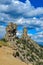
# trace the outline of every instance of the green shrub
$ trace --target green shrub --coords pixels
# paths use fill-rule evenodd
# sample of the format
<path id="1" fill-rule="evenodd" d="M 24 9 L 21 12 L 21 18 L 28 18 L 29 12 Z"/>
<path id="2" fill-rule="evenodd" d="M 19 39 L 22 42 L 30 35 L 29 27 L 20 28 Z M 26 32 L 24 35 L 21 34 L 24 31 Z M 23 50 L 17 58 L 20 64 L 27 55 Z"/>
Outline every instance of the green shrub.
<path id="1" fill-rule="evenodd" d="M 19 56 L 19 52 L 16 52 L 16 56 Z"/>
<path id="2" fill-rule="evenodd" d="M 30 55 L 29 52 L 25 55 L 28 56 Z"/>
<path id="3" fill-rule="evenodd" d="M 4 37 L 2 40 L 1 38 L 1 41 L 6 42 L 7 42 Z"/>

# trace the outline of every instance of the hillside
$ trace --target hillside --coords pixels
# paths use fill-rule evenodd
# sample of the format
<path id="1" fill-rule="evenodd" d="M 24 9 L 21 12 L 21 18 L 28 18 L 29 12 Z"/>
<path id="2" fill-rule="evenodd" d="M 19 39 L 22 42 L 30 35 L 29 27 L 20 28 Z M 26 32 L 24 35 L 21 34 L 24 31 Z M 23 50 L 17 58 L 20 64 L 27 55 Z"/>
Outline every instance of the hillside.
<path id="1" fill-rule="evenodd" d="M 31 63 L 33 65 L 40 65 L 38 64 L 43 65 L 43 48 L 42 48 L 34 41 L 30 38 L 30 39 L 26 41 L 27 40 L 21 40 L 23 39 L 18 40 L 16 44 L 13 45 L 15 46 L 14 49 L 15 51 L 13 55 L 15 56 L 13 57 L 16 57 L 21 58 L 19 59 L 28 64 Z M 16 53 L 15 54 L 15 52 L 16 52 Z"/>
<path id="2" fill-rule="evenodd" d="M 43 65 L 43 47 L 39 46 L 35 41 L 31 39 L 27 33 L 27 31 L 26 27 L 24 27 L 23 32 L 20 38 L 16 36 L 17 30 L 17 25 L 12 23 L 8 23 L 10 24 L 6 27 L 6 32 L 5 39 L 2 39 L 0 42 L 0 50 L 1 52 L 0 53 L 1 53 L 3 54 L 0 54 L 1 56 L 2 55 L 0 58 L 0 62 L 1 60 L 0 64 L 1 63 L 5 65 L 7 64 L 4 64 L 4 63 L 8 63 L 10 65 L 17 65 L 15 64 L 20 65 L 26 65 L 24 64 L 31 65 L 29 64 L 34 65 Z M 4 45 L 4 49 L 3 47 Z M 2 48 L 1 49 L 1 47 L 2 47 Z M 5 52 L 3 52 L 3 51 L 4 51 Z M 2 57 L 2 58 L 1 59 L 1 57 Z M 5 62 L 5 61 L 6 61 L 7 62 Z"/>
<path id="3" fill-rule="evenodd" d="M 23 28 L 23 32 L 20 38 L 16 36 L 18 35 L 16 35 L 17 33 L 17 24 L 15 24 L 11 22 L 11 24 L 10 22 L 6 28 L 6 32 L 5 39 L 8 43 L 11 48 L 12 46 L 12 49 L 14 49 L 12 56 L 13 54 L 14 58 L 17 58 L 21 60 L 21 61 L 26 63 L 27 64 L 31 63 L 33 65 L 43 65 L 43 47 L 41 48 L 35 41 L 30 38 L 27 32 L 28 32 L 26 27 Z"/>
<path id="4" fill-rule="evenodd" d="M 28 65 L 18 59 L 13 57 L 12 55 L 13 51 L 12 48 L 7 47 L 3 46 L 0 48 L 0 65 Z"/>
<path id="5" fill-rule="evenodd" d="M 40 65 L 43 65 L 43 47 L 41 47 L 34 41 L 30 37 L 28 41 L 22 39 L 17 39 L 16 43 L 14 43 L 14 41 L 13 42 L 6 42 L 2 40 L 0 41 L 0 65 L 8 65 L 9 64 L 9 65 L 18 65 L 19 64 L 19 65 L 27 65 L 28 64 L 28 65 L 39 65 L 40 64 Z M 12 47 L 9 46 L 8 44 L 11 44 Z M 12 43 L 12 44 L 11 43 Z"/>

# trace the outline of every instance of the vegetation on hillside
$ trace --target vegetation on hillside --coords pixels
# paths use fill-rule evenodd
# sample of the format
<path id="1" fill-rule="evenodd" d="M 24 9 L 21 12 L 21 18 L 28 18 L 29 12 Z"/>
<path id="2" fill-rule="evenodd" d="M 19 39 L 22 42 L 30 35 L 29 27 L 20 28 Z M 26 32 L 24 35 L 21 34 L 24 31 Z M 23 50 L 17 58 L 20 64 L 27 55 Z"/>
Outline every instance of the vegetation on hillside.
<path id="1" fill-rule="evenodd" d="M 8 46 L 7 42 L 4 38 L 0 40 L 0 47 L 4 46 Z"/>

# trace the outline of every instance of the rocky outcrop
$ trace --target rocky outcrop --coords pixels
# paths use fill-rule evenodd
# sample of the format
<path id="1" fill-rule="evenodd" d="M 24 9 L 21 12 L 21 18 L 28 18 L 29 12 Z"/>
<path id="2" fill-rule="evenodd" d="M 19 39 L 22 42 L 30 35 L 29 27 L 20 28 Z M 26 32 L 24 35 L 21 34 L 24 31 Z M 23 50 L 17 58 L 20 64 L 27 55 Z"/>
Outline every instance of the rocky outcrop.
<path id="1" fill-rule="evenodd" d="M 27 31 L 26 28 L 24 28 L 22 38 L 17 41 L 16 46 L 16 51 L 15 49 L 16 53 L 13 53 L 13 56 L 17 57 L 23 61 L 24 62 L 28 64 L 31 63 L 33 65 L 43 65 L 43 49 L 34 41 L 27 35 Z"/>
<path id="2" fill-rule="evenodd" d="M 6 33 L 6 39 L 12 43 L 14 51 L 13 55 L 14 57 L 18 57 L 20 59 L 24 62 L 28 64 L 31 63 L 33 65 L 43 65 L 43 48 L 42 48 L 34 41 L 27 35 L 27 31 L 26 26 L 23 30 L 23 32 L 22 37 L 17 39 L 16 35 L 16 31 L 17 25 L 12 23 L 10 23 L 7 27 L 6 29 L 7 33 L 6 31 L 7 35 Z M 13 39 L 13 43 L 12 41 Z"/>
<path id="3" fill-rule="evenodd" d="M 29 40 L 30 37 L 28 36 L 26 27 L 24 27 L 22 37 L 23 40 Z"/>
<path id="4" fill-rule="evenodd" d="M 12 23 L 8 23 L 10 24 L 6 27 L 6 37 L 5 37 L 7 41 L 14 41 L 16 37 L 16 33 L 17 25 Z"/>

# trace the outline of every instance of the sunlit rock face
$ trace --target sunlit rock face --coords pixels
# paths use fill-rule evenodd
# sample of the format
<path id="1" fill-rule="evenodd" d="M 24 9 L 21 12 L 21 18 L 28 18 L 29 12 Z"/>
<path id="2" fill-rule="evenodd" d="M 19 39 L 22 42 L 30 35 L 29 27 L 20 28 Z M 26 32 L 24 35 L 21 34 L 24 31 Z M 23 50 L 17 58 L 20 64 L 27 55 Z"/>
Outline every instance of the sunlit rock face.
<path id="1" fill-rule="evenodd" d="M 28 34 L 27 33 L 27 29 L 28 28 L 24 27 L 22 37 L 22 39 L 29 40 L 30 38 Z"/>
<path id="2" fill-rule="evenodd" d="M 13 22 L 9 23 L 9 24 L 6 28 L 6 36 L 5 37 L 7 41 L 14 41 L 14 40 L 16 37 L 16 33 L 17 25 L 12 23 Z"/>

